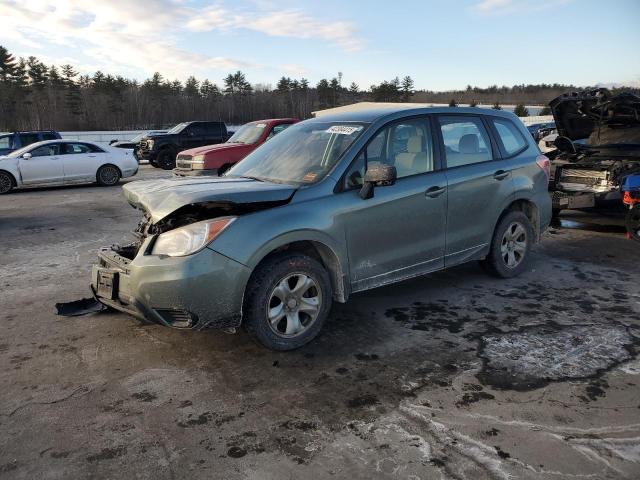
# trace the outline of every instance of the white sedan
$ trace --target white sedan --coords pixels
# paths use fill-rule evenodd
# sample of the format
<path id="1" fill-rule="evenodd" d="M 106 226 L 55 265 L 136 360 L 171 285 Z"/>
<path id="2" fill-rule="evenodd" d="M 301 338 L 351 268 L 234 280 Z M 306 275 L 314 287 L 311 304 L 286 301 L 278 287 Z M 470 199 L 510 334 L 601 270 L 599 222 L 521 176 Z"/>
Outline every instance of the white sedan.
<path id="1" fill-rule="evenodd" d="M 60 185 L 93 182 L 107 186 L 116 185 L 121 178 L 133 176 L 138 172 L 138 164 L 131 151 L 106 146 L 84 141 L 62 140 L 54 140 L 35 143 L 0 157 L 0 194 L 7 193 L 16 187 Z"/>

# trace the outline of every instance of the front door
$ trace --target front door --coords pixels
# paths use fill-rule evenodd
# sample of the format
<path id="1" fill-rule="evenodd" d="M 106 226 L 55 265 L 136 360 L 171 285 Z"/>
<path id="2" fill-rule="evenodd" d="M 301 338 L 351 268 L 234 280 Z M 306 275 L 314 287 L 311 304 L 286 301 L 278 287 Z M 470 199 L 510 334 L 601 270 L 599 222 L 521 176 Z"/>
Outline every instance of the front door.
<path id="1" fill-rule="evenodd" d="M 362 290 L 408 278 L 442 268 L 445 243 L 446 199 L 446 180 L 444 172 L 435 170 L 433 142 L 428 118 L 420 117 L 392 123 L 376 134 L 346 173 L 343 189 L 347 190 L 336 195 L 345 195 L 346 208 L 339 216 L 345 231 L 348 250 L 350 277 L 353 292 Z M 373 199 L 362 200 L 358 195 L 366 167 L 374 162 L 382 162 L 396 167 L 398 178 L 394 185 L 375 187 Z"/>
<path id="2" fill-rule="evenodd" d="M 60 150 L 60 143 L 41 145 L 35 148 L 30 151 L 31 159 L 19 158 L 19 164 L 20 174 L 25 185 L 33 184 L 56 183 L 62 183 L 64 180 L 64 172 L 62 160 L 59 154 Z"/>
<path id="3" fill-rule="evenodd" d="M 437 129 L 440 133 L 441 148 L 444 152 L 448 193 L 448 200 L 445 265 L 450 266 L 475 258 L 489 247 L 498 216 L 505 204 L 514 194 L 510 161 L 500 158 L 496 145 L 492 145 L 490 137 L 481 117 L 476 115 L 442 115 L 437 117 Z"/>

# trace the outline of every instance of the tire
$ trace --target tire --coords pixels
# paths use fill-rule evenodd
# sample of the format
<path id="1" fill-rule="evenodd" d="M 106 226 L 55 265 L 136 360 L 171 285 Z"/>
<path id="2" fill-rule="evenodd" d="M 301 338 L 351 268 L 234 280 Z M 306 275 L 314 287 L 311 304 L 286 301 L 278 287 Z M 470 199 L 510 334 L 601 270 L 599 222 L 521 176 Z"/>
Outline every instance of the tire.
<path id="1" fill-rule="evenodd" d="M 165 170 L 172 170 L 176 165 L 176 155 L 171 148 L 167 148 L 160 151 L 156 160 L 157 166 Z"/>
<path id="2" fill-rule="evenodd" d="M 112 186 L 117 184 L 121 178 L 121 174 L 119 169 L 114 165 L 108 164 L 100 167 L 97 172 L 96 177 L 97 183 L 101 186 Z"/>
<path id="3" fill-rule="evenodd" d="M 12 175 L 4 171 L 0 171 L 0 194 L 4 194 L 8 193 L 13 189 L 15 185 L 15 181 Z"/>
<path id="4" fill-rule="evenodd" d="M 297 253 L 282 252 L 274 255 L 259 265 L 253 273 L 247 285 L 243 311 L 243 326 L 252 337 L 267 348 L 280 351 L 293 350 L 306 344 L 318 335 L 330 311 L 332 300 L 332 289 L 328 273 L 318 261 L 305 255 Z"/>
<path id="5" fill-rule="evenodd" d="M 627 214 L 625 220 L 627 231 L 631 239 L 635 240 L 640 242 L 640 204 L 636 204 Z"/>
<path id="6" fill-rule="evenodd" d="M 530 221 L 526 215 L 519 211 L 510 211 L 501 218 L 494 232 L 488 256 L 481 263 L 486 270 L 493 275 L 502 278 L 512 278 L 522 273 L 526 268 L 530 251 L 534 238 L 534 232 Z"/>

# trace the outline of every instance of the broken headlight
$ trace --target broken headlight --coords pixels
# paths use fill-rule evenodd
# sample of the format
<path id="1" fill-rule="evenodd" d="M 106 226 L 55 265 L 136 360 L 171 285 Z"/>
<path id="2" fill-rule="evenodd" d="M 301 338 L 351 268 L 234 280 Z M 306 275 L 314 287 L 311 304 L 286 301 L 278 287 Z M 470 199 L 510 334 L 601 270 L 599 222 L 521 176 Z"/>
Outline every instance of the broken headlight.
<path id="1" fill-rule="evenodd" d="M 198 252 L 211 242 L 225 229 L 234 221 L 236 217 L 225 217 L 212 220 L 207 220 L 198 222 L 160 234 L 157 238 L 155 242 L 151 253 L 155 255 L 167 255 L 172 257 L 189 255 Z"/>

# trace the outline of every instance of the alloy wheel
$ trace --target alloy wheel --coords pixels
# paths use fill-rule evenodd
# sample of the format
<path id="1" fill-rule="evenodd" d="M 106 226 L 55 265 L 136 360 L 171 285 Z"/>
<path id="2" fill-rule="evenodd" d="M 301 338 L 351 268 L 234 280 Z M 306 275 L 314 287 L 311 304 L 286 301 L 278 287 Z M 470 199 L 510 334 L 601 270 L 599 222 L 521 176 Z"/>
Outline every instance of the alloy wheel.
<path id="1" fill-rule="evenodd" d="M 9 192 L 12 188 L 13 187 L 13 183 L 9 175 L 3 173 L 1 174 L 0 175 L 0 194 Z"/>
<path id="2" fill-rule="evenodd" d="M 518 222 L 512 222 L 508 227 L 503 235 L 500 248 L 502 258 L 505 264 L 509 268 L 516 268 L 523 260 L 525 256 L 527 248 L 527 233 L 525 227 Z"/>
<path id="3" fill-rule="evenodd" d="M 119 177 L 119 173 L 115 167 L 109 166 L 105 166 L 100 171 L 100 179 L 103 184 L 108 185 L 112 185 L 118 182 Z"/>
<path id="4" fill-rule="evenodd" d="M 294 273 L 288 275 L 276 284 L 269 296 L 266 310 L 268 323 L 272 331 L 279 336 L 289 338 L 298 336 L 308 329 L 316 320 L 322 305 L 322 295 L 317 281 L 310 276 L 300 273 Z"/>

